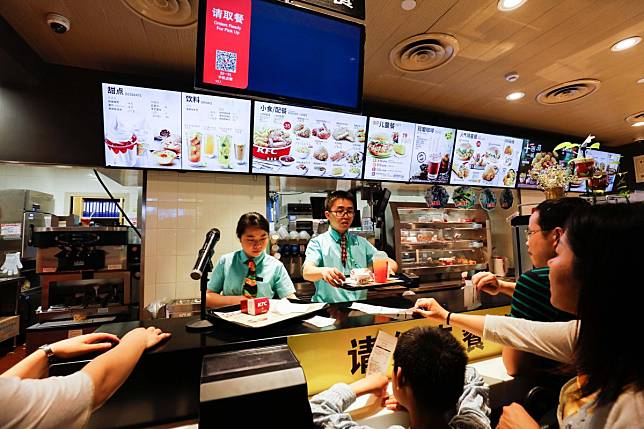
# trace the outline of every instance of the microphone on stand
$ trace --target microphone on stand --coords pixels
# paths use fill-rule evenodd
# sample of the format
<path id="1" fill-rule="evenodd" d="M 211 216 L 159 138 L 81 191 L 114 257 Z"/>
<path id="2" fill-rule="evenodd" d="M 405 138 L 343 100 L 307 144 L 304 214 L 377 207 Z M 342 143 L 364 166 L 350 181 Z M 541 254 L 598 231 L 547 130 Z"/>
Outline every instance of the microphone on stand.
<path id="1" fill-rule="evenodd" d="M 212 269 L 211 257 L 213 256 L 215 244 L 220 240 L 220 232 L 217 228 L 213 228 L 206 233 L 206 238 L 202 247 L 199 251 L 197 260 L 189 276 L 195 280 L 200 280 L 200 295 L 201 299 L 200 310 L 200 319 L 187 324 L 186 327 L 189 331 L 197 332 L 210 330 L 214 327 L 211 322 L 206 318 L 206 293 L 208 278 L 208 274 Z"/>
<path id="2" fill-rule="evenodd" d="M 217 228 L 213 228 L 206 233 L 206 238 L 202 247 L 199 251 L 198 256 L 192 271 L 191 270 L 190 277 L 194 280 L 200 280 L 208 263 L 210 263 L 214 251 L 214 247 L 220 238 L 220 232 Z"/>

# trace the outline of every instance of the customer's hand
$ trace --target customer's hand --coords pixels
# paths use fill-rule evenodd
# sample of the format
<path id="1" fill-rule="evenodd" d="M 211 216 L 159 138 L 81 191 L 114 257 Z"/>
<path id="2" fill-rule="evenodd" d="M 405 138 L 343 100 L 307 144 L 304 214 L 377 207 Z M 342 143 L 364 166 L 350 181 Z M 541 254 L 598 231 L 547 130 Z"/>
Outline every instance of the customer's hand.
<path id="1" fill-rule="evenodd" d="M 421 298 L 416 301 L 414 309 L 415 313 L 419 314 L 426 318 L 439 322 L 443 322 L 446 320 L 448 313 L 434 298 Z"/>
<path id="2" fill-rule="evenodd" d="M 91 333 L 70 338 L 54 343 L 50 345 L 52 351 L 55 357 L 67 359 L 67 358 L 71 358 L 92 352 L 109 350 L 114 343 L 119 343 L 119 338 L 115 335 L 107 333 Z"/>
<path id="3" fill-rule="evenodd" d="M 503 412 L 498 423 L 497 429 L 539 429 L 539 425 L 528 413 L 523 407 L 517 403 L 512 403 L 511 405 L 503 407 Z"/>
<path id="4" fill-rule="evenodd" d="M 381 374 L 372 374 L 351 384 L 350 386 L 357 396 L 359 396 L 367 393 L 371 393 L 377 396 L 386 396 L 386 389 L 390 380 L 385 376 Z"/>
<path id="5" fill-rule="evenodd" d="M 170 337 L 172 335 L 169 333 L 164 333 L 159 329 L 152 326 L 147 328 L 137 328 L 130 331 L 124 336 L 122 340 L 123 342 L 130 341 L 140 341 L 144 345 L 145 349 L 151 348 L 156 345 L 163 340 Z"/>
<path id="6" fill-rule="evenodd" d="M 406 411 L 406 408 L 402 406 L 394 395 L 389 395 L 385 400 L 383 406 L 392 411 Z"/>
<path id="7" fill-rule="evenodd" d="M 497 295 L 500 291 L 500 285 L 498 280 L 496 276 L 489 272 L 481 272 L 475 274 L 472 278 L 472 284 L 477 290 L 485 292 L 491 295 Z"/>
<path id="8" fill-rule="evenodd" d="M 340 286 L 345 279 L 344 274 L 336 268 L 332 267 L 325 267 L 321 268 L 322 279 L 332 286 L 336 287 Z"/>

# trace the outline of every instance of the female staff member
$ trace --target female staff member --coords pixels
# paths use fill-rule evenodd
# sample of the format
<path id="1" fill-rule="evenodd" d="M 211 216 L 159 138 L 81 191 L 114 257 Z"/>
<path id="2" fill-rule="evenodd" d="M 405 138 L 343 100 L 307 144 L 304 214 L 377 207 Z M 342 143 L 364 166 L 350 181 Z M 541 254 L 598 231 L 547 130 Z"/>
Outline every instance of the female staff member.
<path id="1" fill-rule="evenodd" d="M 263 297 L 295 298 L 295 288 L 282 263 L 275 258 L 265 253 L 269 235 L 269 225 L 264 216 L 254 211 L 241 216 L 236 227 L 236 233 L 242 246 L 241 250 L 224 255 L 220 258 L 208 283 L 208 289 L 206 299 L 207 306 L 212 307 L 239 304 L 241 300 L 250 298 Z"/>
<path id="2" fill-rule="evenodd" d="M 628 428 L 640 425 L 644 418 L 644 371 L 631 331 L 641 324 L 641 300 L 624 293 L 628 287 L 633 295 L 638 294 L 641 281 L 636 269 L 643 259 L 641 245 L 644 241 L 644 203 L 593 206 L 571 215 L 556 249 L 556 256 L 548 261 L 552 304 L 559 309 L 578 315 L 580 321 L 558 322 L 538 322 L 500 316 L 478 316 L 449 313 L 433 299 L 419 299 L 416 304 L 419 313 L 431 319 L 463 328 L 486 339 L 566 363 L 574 364 L 579 375 L 562 387 L 557 415 L 560 427 L 583 428 L 599 427 Z M 538 428 L 539 426 L 520 405 L 515 403 L 504 408 L 498 428 Z M 619 312 L 611 311 L 616 304 L 619 308 Z"/>

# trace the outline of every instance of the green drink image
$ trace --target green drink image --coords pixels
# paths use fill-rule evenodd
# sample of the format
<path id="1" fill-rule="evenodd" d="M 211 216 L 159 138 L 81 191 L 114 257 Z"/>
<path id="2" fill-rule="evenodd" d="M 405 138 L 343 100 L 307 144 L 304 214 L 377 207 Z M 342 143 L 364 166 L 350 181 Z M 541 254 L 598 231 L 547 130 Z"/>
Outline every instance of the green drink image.
<path id="1" fill-rule="evenodd" d="M 227 135 L 223 136 L 218 136 L 218 158 L 220 166 L 226 168 L 230 168 L 230 159 L 232 142 L 231 136 Z"/>

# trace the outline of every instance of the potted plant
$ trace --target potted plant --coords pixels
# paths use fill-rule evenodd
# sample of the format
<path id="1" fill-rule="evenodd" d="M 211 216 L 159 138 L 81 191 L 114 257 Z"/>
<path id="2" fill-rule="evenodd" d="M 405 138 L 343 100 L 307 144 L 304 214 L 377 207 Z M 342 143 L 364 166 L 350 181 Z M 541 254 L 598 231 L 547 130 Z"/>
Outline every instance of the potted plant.
<path id="1" fill-rule="evenodd" d="M 591 143 L 594 136 L 589 134 L 585 140 L 581 144 L 566 142 L 561 143 L 554 148 L 553 152 L 557 155 L 557 151 L 567 149 L 575 150 L 573 149 L 578 147 L 577 157 L 570 162 L 574 164 L 574 171 L 577 177 L 582 178 L 592 177 L 594 162 L 594 158 L 586 156 L 586 149 L 597 149 L 601 146 L 599 142 Z"/>

